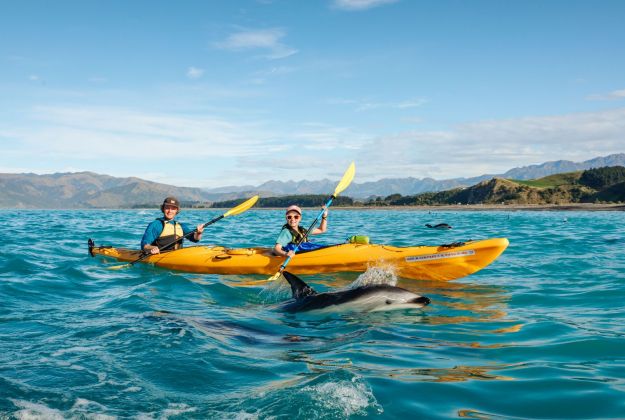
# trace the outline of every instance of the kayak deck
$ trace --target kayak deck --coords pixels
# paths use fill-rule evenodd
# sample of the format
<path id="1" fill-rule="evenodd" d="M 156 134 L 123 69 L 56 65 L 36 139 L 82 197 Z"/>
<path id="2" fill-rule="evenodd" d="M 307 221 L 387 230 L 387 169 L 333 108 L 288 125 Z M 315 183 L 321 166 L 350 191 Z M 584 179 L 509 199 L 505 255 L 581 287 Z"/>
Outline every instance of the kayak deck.
<path id="1" fill-rule="evenodd" d="M 509 243 L 505 237 L 443 245 L 399 247 L 379 244 L 341 244 L 299 254 L 289 262 L 288 270 L 298 274 L 312 274 L 350 271 L 361 272 L 376 266 L 385 266 L 391 268 L 398 276 L 411 279 L 447 281 L 467 276 L 489 265 L 506 249 Z M 285 258 L 273 255 L 270 248 L 229 248 L 218 246 L 192 246 L 186 248 L 145 257 L 141 262 L 168 269 L 186 272 L 208 274 L 275 274 Z M 91 255 L 98 255 L 129 263 L 143 256 L 141 251 L 107 246 L 96 246 L 91 243 L 90 248 Z"/>

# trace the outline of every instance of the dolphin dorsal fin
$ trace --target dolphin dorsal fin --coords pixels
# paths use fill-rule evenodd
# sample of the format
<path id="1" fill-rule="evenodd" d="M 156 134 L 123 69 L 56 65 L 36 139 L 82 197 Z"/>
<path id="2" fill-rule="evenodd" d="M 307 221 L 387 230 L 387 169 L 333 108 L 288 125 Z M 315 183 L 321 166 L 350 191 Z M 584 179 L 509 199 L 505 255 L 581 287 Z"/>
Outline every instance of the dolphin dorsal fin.
<path id="1" fill-rule="evenodd" d="M 293 274 L 283 270 L 282 276 L 283 275 L 289 283 L 291 287 L 292 293 L 293 298 L 297 300 L 301 299 L 307 296 L 315 295 L 318 293 L 298 277 Z"/>

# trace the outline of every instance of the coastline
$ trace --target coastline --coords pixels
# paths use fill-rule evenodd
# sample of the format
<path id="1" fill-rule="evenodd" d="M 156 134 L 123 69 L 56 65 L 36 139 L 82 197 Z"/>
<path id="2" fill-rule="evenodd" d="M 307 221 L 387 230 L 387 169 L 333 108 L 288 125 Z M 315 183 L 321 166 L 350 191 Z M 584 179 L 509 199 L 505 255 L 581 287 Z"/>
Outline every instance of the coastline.
<path id="1" fill-rule="evenodd" d="M 349 207 L 349 209 L 377 209 L 381 210 L 390 209 L 395 210 L 430 211 L 451 211 L 449 210 L 458 211 L 625 211 L 625 204 L 606 204 L 584 203 L 556 204 L 483 204 L 461 205 L 420 206 L 399 206 L 369 207 Z M 348 207 L 336 207 L 334 210 L 344 208 Z"/>
<path id="2" fill-rule="evenodd" d="M 608 204 L 582 203 L 556 204 L 487 204 L 453 205 L 417 206 L 412 205 L 400 206 L 332 206 L 332 211 L 351 210 L 372 210 L 376 211 L 393 210 L 420 211 L 534 211 L 625 211 L 625 204 L 616 203 Z M 149 211 L 158 211 L 157 207 L 151 208 L 142 208 L 121 207 L 117 208 L 3 208 L 4 210 L 15 211 L 44 211 L 67 210 L 93 211 L 102 210 L 126 210 Z M 220 210 L 228 210 L 231 208 L 209 207 L 186 207 L 183 211 Z M 281 207 L 253 207 L 252 210 L 285 210 Z M 302 207 L 303 209 L 312 210 L 319 209 L 319 207 Z"/>
<path id="3" fill-rule="evenodd" d="M 461 205 L 414 206 L 348 206 L 332 207 L 332 211 L 349 210 L 374 210 L 378 211 L 391 210 L 426 211 L 529 211 L 625 211 L 625 204 L 570 203 L 557 205 L 553 204 L 483 204 Z M 283 208 L 271 207 L 255 207 L 254 210 L 283 210 Z M 301 207 L 304 209 L 318 209 L 318 207 Z M 210 208 L 214 210 L 218 210 L 221 208 Z"/>

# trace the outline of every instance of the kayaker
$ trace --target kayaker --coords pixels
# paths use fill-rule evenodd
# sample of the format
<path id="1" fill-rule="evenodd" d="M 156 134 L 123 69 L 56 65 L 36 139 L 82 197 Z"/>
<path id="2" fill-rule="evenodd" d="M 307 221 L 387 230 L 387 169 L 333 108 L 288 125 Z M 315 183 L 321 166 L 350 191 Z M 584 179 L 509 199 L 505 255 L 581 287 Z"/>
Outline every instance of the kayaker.
<path id="1" fill-rule="evenodd" d="M 286 221 L 281 230 L 276 241 L 273 251 L 275 255 L 286 256 L 291 256 L 295 255 L 294 250 L 297 243 L 306 234 L 307 230 L 299 225 L 302 217 L 302 209 L 296 205 L 292 205 L 287 208 L 285 213 Z M 319 227 L 312 230 L 308 235 L 316 235 L 324 233 L 327 229 L 327 221 L 328 211 L 324 206 L 324 210 Z M 308 241 L 308 236 L 305 241 L 300 244 L 298 251 L 308 251 L 324 247 L 324 245 L 316 244 Z"/>
<path id="2" fill-rule="evenodd" d="M 198 242 L 201 238 L 204 228 L 204 224 L 200 224 L 194 229 L 184 223 L 179 223 L 174 219 L 180 210 L 179 200 L 172 196 L 165 198 L 160 208 L 164 216 L 156 219 L 147 226 L 141 241 L 141 248 L 145 253 L 157 254 L 162 251 L 178 249 L 183 246 L 183 237 L 187 238 L 193 242 Z M 181 240 L 176 242 L 177 238 Z"/>

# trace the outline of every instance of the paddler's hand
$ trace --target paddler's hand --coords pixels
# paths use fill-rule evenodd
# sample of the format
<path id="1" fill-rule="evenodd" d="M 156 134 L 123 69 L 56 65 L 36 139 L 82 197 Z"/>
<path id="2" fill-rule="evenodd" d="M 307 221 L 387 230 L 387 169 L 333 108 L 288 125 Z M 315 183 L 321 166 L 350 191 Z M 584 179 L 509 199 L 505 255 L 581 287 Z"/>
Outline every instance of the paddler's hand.
<path id="1" fill-rule="evenodd" d="M 293 257 L 295 256 L 295 252 L 292 250 L 290 251 L 288 251 L 285 256 L 288 257 L 292 258 Z"/>
<path id="2" fill-rule="evenodd" d="M 194 238 L 197 240 L 200 240 L 202 234 L 204 229 L 204 224 L 199 224 L 198 226 L 197 224 L 196 230 L 194 234 Z"/>
<path id="3" fill-rule="evenodd" d="M 159 254 L 160 253 L 160 249 L 157 247 L 152 247 L 149 251 L 149 253 L 155 255 L 155 254 Z"/>

